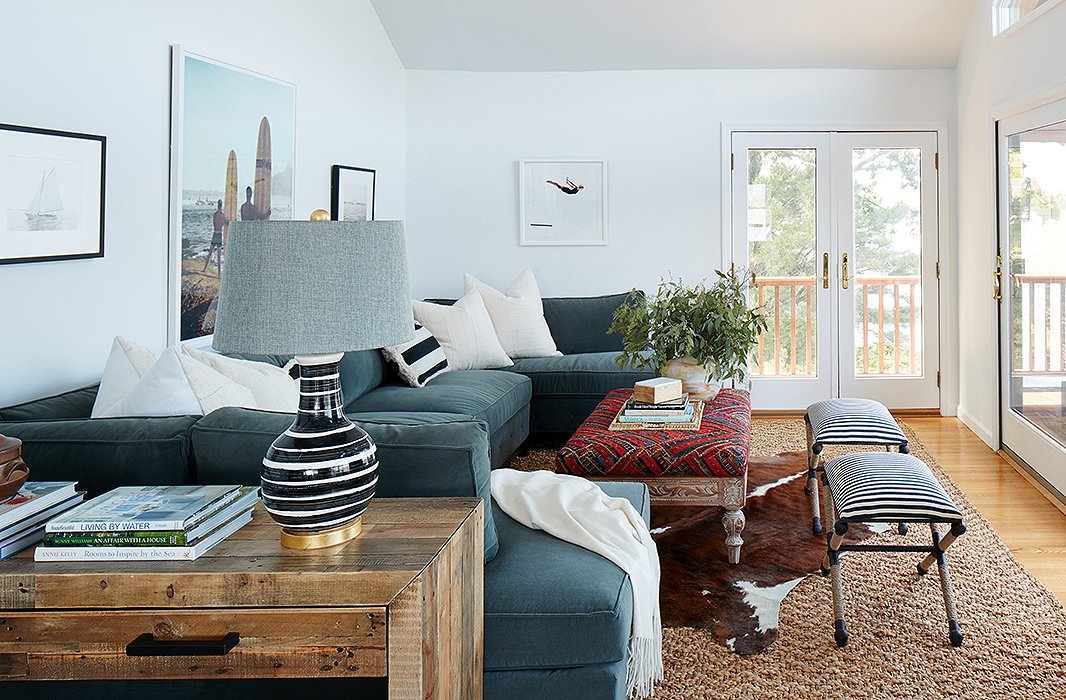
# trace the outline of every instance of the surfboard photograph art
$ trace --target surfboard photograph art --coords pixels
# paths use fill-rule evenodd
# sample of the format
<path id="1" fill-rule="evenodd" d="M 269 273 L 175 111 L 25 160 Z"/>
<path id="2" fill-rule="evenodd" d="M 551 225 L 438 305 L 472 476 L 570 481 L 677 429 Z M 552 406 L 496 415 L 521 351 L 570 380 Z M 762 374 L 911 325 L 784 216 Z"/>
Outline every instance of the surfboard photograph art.
<path id="1" fill-rule="evenodd" d="M 225 268 L 225 252 L 230 222 L 237 220 L 287 220 L 293 218 L 293 181 L 295 161 L 295 85 L 187 52 L 175 48 L 175 61 L 180 63 L 180 106 L 174 117 L 180 119 L 179 137 L 180 161 L 177 176 L 180 183 L 180 209 L 177 213 L 181 258 L 173 263 L 178 265 L 178 339 L 185 340 L 212 334 L 219 287 Z"/>

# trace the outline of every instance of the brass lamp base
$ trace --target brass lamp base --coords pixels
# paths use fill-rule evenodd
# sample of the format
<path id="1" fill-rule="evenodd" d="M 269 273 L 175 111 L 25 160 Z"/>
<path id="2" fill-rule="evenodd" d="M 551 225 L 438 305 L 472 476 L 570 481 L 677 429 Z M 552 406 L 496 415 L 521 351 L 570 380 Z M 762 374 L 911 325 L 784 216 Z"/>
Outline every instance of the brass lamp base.
<path id="1" fill-rule="evenodd" d="M 282 546 L 294 549 L 318 549 L 342 544 L 358 537 L 362 532 L 361 516 L 350 523 L 341 527 L 325 531 L 313 533 L 295 533 L 282 529 L 280 539 Z"/>

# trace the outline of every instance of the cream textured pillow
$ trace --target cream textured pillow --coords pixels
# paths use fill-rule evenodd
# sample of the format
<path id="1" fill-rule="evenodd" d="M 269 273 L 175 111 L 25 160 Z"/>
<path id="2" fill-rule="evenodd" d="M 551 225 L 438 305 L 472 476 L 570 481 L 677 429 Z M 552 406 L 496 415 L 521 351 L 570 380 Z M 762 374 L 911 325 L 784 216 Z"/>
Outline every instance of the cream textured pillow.
<path id="1" fill-rule="evenodd" d="M 513 363 L 499 341 L 482 297 L 477 291 L 470 291 L 451 306 L 418 301 L 413 301 L 414 319 L 430 331 L 443 348 L 450 370 L 470 369 L 489 369 L 513 366 Z"/>
<path id="2" fill-rule="evenodd" d="M 482 297 L 501 345 L 510 358 L 543 357 L 560 355 L 544 317 L 542 300 L 539 288 L 531 270 L 526 268 L 515 279 L 504 294 L 468 274 L 464 274 L 464 292 L 476 290 Z"/>
<path id="3" fill-rule="evenodd" d="M 145 347 L 119 337 L 114 342 L 103 374 L 91 417 L 203 415 L 224 406 L 293 412 L 299 393 L 292 379 L 281 369 L 270 365 L 227 358 L 189 348 L 169 347 L 158 358 Z M 283 375 L 290 388 L 287 393 L 278 374 Z"/>
<path id="4" fill-rule="evenodd" d="M 250 390 L 254 397 L 255 407 L 261 410 L 293 413 L 297 411 L 299 400 L 298 384 L 285 369 L 266 363 L 233 358 L 212 352 L 205 352 L 186 345 L 182 347 L 184 353 L 195 360 L 212 368 L 220 374 Z"/>
<path id="5" fill-rule="evenodd" d="M 223 406 L 236 406 L 255 408 L 255 398 L 250 390 L 225 377 L 209 366 L 179 352 L 176 347 L 169 347 L 139 378 L 120 399 L 108 406 L 94 406 L 92 417 L 203 415 Z M 105 389 L 109 373 L 106 369 L 100 388 Z M 114 394 L 116 389 L 109 387 L 107 394 Z"/>

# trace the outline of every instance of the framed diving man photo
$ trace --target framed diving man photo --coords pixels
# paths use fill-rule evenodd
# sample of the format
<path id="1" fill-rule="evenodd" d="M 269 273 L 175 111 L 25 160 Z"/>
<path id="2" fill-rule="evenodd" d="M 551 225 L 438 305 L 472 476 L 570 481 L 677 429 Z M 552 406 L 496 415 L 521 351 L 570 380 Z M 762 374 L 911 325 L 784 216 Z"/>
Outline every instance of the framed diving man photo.
<path id="1" fill-rule="evenodd" d="M 566 245 L 583 246 L 607 245 L 607 214 L 606 161 L 587 159 L 557 159 L 553 160 L 523 160 L 518 162 L 519 176 L 519 198 L 520 244 L 524 246 Z"/>

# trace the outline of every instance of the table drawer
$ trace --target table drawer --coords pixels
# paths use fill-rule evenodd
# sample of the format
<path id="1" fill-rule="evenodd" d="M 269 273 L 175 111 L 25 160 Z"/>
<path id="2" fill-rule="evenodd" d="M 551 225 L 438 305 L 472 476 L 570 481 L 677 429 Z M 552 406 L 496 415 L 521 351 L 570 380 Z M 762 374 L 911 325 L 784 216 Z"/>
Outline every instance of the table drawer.
<path id="1" fill-rule="evenodd" d="M 94 612 L 45 610 L 18 612 L 0 612 L 0 679 L 36 679 L 67 680 L 79 679 L 264 678 L 375 677 L 386 676 L 386 608 L 294 609 L 159 610 Z M 218 641 L 235 632 L 240 641 L 227 652 L 204 645 L 202 651 L 217 653 L 201 655 L 174 655 L 196 647 L 168 648 L 167 641 Z M 162 644 L 148 644 L 144 656 L 127 655 L 127 645 L 146 633 Z"/>

